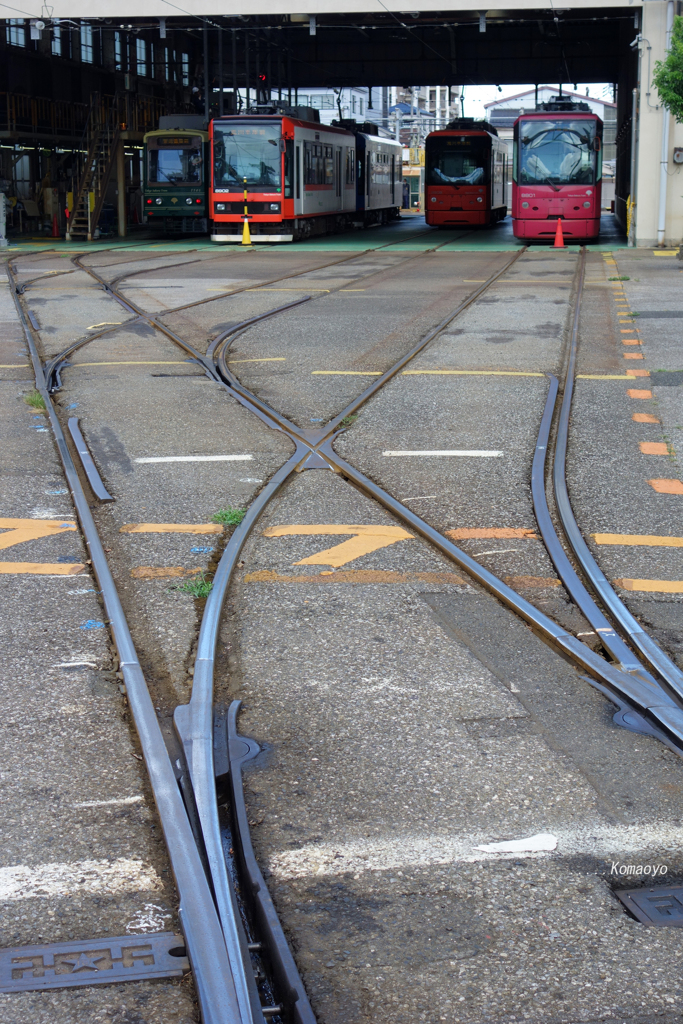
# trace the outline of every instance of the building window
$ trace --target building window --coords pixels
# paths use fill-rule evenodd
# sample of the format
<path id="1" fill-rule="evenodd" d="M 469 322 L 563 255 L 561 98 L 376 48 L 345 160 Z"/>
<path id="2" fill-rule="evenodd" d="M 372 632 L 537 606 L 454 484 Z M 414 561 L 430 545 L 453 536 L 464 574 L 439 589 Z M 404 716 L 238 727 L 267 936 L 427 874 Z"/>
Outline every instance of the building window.
<path id="1" fill-rule="evenodd" d="M 351 109 L 352 113 L 356 113 L 356 96 L 352 94 L 351 101 Z"/>
<path id="2" fill-rule="evenodd" d="M 54 56 L 62 56 L 62 47 L 61 26 L 57 23 L 53 24 L 52 32 L 51 51 Z"/>
<path id="3" fill-rule="evenodd" d="M 119 71 L 123 71 L 123 46 L 122 33 L 117 30 L 114 34 L 114 52 L 115 70 Z"/>
<path id="4" fill-rule="evenodd" d="M 10 45 L 25 47 L 25 31 L 23 19 L 7 19 L 7 40 Z"/>
<path id="5" fill-rule="evenodd" d="M 300 102 L 305 105 L 318 109 L 334 109 L 334 100 L 332 96 L 324 95 L 312 95 L 307 97 L 300 97 Z"/>
<path id="6" fill-rule="evenodd" d="M 181 56 L 182 78 L 182 86 L 189 86 L 189 55 L 184 52 Z"/>
<path id="7" fill-rule="evenodd" d="M 364 110 L 364 106 L 363 99 L 359 99 L 359 114 L 363 116 Z"/>
<path id="8" fill-rule="evenodd" d="M 164 55 L 164 76 L 166 81 L 170 81 L 170 72 L 169 49 L 165 46 L 163 51 Z"/>
<path id="9" fill-rule="evenodd" d="M 81 21 L 80 30 L 80 43 L 81 61 L 87 63 L 93 63 L 93 30 L 91 26 Z"/>
<path id="10" fill-rule="evenodd" d="M 147 76 L 147 45 L 146 40 L 138 38 L 136 40 L 136 50 L 137 72 L 139 76 Z"/>

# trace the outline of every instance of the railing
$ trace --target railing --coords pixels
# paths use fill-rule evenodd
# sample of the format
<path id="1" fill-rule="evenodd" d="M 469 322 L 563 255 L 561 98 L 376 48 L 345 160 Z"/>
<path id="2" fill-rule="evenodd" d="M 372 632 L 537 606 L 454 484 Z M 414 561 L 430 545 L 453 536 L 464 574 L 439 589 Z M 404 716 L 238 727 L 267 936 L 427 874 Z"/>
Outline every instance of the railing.
<path id="1" fill-rule="evenodd" d="M 80 138 L 85 131 L 92 109 L 92 122 L 103 125 L 109 123 L 114 115 L 116 121 L 130 131 L 147 131 L 157 127 L 159 117 L 166 112 L 166 100 L 156 97 L 142 97 L 131 94 L 93 97 L 91 103 L 75 103 L 0 91 L 0 131 L 22 134 L 29 134 L 35 138 L 74 140 Z"/>

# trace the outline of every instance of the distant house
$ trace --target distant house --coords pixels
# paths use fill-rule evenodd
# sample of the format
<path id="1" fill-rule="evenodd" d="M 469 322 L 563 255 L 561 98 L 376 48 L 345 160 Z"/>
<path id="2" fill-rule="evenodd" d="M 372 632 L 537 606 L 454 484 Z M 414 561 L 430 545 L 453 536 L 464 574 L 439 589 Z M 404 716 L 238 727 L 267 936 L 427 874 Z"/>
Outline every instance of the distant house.
<path id="1" fill-rule="evenodd" d="M 496 128 L 500 137 L 507 140 L 510 148 L 513 134 L 513 126 L 516 119 L 522 114 L 532 112 L 536 109 L 536 102 L 543 103 L 558 95 L 559 91 L 558 86 L 539 85 L 537 89 L 531 89 L 509 96 L 503 96 L 499 99 L 484 105 L 487 112 L 486 119 Z M 616 131 L 616 103 L 603 99 L 568 91 L 562 89 L 562 96 L 587 104 L 595 114 L 603 120 L 605 126 L 604 133 L 604 161 L 614 160 L 616 153 L 615 141 Z"/>

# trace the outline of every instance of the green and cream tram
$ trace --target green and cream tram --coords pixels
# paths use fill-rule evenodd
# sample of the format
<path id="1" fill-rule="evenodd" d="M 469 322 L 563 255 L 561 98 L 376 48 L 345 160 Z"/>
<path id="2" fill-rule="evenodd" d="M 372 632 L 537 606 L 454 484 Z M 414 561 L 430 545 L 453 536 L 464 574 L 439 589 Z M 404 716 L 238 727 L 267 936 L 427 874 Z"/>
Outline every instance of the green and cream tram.
<path id="1" fill-rule="evenodd" d="M 144 134 L 144 172 L 143 203 L 144 217 L 149 227 L 157 226 L 166 233 L 206 233 L 208 229 L 207 212 L 208 135 L 202 118 L 188 116 L 160 117 L 160 128 Z M 164 120 L 171 123 L 164 126 Z"/>

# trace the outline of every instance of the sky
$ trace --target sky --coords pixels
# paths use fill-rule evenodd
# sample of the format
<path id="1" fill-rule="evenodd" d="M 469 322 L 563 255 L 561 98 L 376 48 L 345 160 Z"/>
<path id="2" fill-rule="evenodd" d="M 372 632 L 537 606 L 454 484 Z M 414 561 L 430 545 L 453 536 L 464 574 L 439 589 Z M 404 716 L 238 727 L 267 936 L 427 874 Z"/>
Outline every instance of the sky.
<path id="1" fill-rule="evenodd" d="M 478 86 L 465 86 L 464 116 L 482 119 L 486 116 L 485 103 L 526 91 L 535 89 L 533 85 L 503 85 L 500 92 L 496 85 Z M 597 83 L 583 84 L 579 83 L 576 92 L 585 96 L 588 89 L 592 98 L 612 100 L 612 85 L 605 83 Z M 564 91 L 574 91 L 573 86 L 565 83 L 563 87 Z M 555 83 L 541 83 L 553 86 Z"/>

